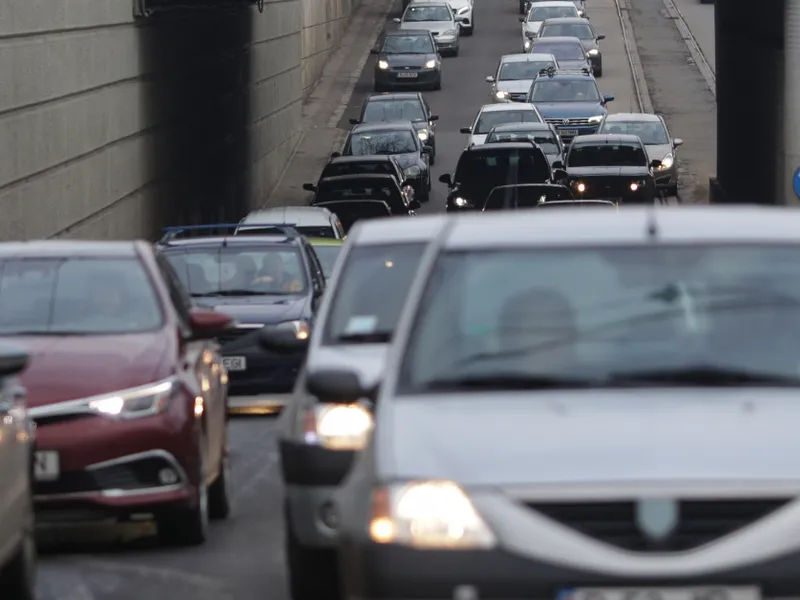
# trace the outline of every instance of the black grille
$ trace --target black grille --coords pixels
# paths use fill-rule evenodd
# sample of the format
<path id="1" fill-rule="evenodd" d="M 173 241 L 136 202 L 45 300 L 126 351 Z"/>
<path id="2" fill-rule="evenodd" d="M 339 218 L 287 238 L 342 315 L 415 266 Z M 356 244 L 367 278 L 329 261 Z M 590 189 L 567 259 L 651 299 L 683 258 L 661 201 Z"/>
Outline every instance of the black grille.
<path id="1" fill-rule="evenodd" d="M 162 457 L 148 457 L 137 461 L 91 470 L 66 471 L 61 473 L 59 480 L 35 482 L 34 487 L 34 493 L 38 495 L 64 494 L 99 491 L 113 489 L 132 490 L 162 486 L 158 478 L 158 472 L 165 468 L 174 468 L 172 464 Z"/>
<path id="2" fill-rule="evenodd" d="M 62 414 L 44 415 L 33 419 L 34 426 L 38 428 L 39 427 L 60 423 L 68 422 L 77 420 L 94 418 L 94 415 L 88 415 L 84 413 L 70 413 L 66 414 Z"/>
<path id="3" fill-rule="evenodd" d="M 257 330 L 250 328 L 235 328 L 226 331 L 216 337 L 218 343 L 222 346 L 238 340 L 252 333 Z"/>
<path id="4" fill-rule="evenodd" d="M 703 546 L 749 525 L 785 505 L 789 499 L 760 499 L 756 500 L 688 500 L 679 502 L 679 521 L 677 527 L 667 539 L 656 543 L 652 541 L 641 532 L 637 524 L 636 513 L 636 502 L 558 503 L 527 503 L 528 507 L 548 517 L 585 535 L 621 549 L 638 552 L 680 552 Z"/>
<path id="5" fill-rule="evenodd" d="M 527 98 L 527 94 L 523 93 L 510 93 L 509 96 L 510 100 L 516 102 L 525 102 Z"/>

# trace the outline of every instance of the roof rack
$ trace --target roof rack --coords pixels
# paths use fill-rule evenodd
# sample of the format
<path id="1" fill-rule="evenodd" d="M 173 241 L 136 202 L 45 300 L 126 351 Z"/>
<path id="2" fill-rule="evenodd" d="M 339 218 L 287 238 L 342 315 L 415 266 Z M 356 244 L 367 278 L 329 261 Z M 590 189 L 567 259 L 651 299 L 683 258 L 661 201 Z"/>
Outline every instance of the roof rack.
<path id="1" fill-rule="evenodd" d="M 591 75 L 592 73 L 591 69 L 584 67 L 580 69 L 557 69 L 552 66 L 545 68 L 539 71 L 538 75 L 552 77 L 559 74 L 572 74 L 570 75 L 578 74 Z"/>
<path id="2" fill-rule="evenodd" d="M 193 225 L 187 226 L 174 226 L 163 228 L 164 236 L 159 240 L 159 244 L 165 244 L 182 237 L 190 237 L 192 233 L 200 233 L 200 237 L 220 236 L 225 237 L 250 233 L 242 230 L 257 230 L 257 233 L 262 234 L 264 230 L 274 230 L 291 239 L 299 237 L 299 233 L 293 224 L 281 223 L 253 223 L 249 224 L 237 223 L 224 223 L 220 224 Z M 186 236 L 181 234 L 190 234 Z"/>

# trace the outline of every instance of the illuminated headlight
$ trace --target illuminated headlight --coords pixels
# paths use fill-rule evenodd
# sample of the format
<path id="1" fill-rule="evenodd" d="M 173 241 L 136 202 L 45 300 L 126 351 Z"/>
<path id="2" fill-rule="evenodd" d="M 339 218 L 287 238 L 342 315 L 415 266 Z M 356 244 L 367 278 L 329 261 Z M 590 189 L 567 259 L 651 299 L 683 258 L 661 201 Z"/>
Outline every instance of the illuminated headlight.
<path id="1" fill-rule="evenodd" d="M 633 192 L 635 192 L 645 187 L 647 182 L 640 180 L 639 181 L 631 182 L 629 186 L 629 189 Z"/>
<path id="2" fill-rule="evenodd" d="M 531 47 L 532 43 L 531 39 L 527 38 L 526 38 L 524 42 L 524 48 L 525 50 L 529 50 Z"/>
<path id="3" fill-rule="evenodd" d="M 379 60 L 378 63 L 378 68 L 382 70 L 385 70 L 389 68 L 389 64 L 388 61 L 384 60 Z"/>
<path id="4" fill-rule="evenodd" d="M 170 399 L 179 388 L 177 380 L 172 378 L 147 385 L 97 397 L 87 400 L 89 411 L 105 416 L 122 419 L 131 419 L 149 416 L 159 413 L 166 409 Z"/>
<path id="5" fill-rule="evenodd" d="M 578 9 L 577 12 L 579 17 L 584 17 L 585 15 L 585 11 L 582 9 Z"/>
<path id="6" fill-rule="evenodd" d="M 457 33 L 455 30 L 447 30 L 443 32 L 438 37 L 442 38 L 451 37 L 455 37 Z"/>
<path id="7" fill-rule="evenodd" d="M 507 91 L 501 90 L 496 90 L 495 95 L 496 99 L 500 100 L 504 100 L 508 98 L 509 95 Z"/>
<path id="8" fill-rule="evenodd" d="M 423 549 L 458 550 L 491 549 L 496 545 L 496 538 L 465 493 L 454 483 L 446 481 L 423 481 L 378 489 L 372 495 L 372 516 L 369 527 L 370 537 L 374 542 L 385 544 L 392 543 Z"/>
<path id="9" fill-rule="evenodd" d="M 658 170 L 663 170 L 668 169 L 672 167 L 674 163 L 674 157 L 672 154 L 668 154 L 661 160 L 661 164 L 658 168 Z"/>
<path id="10" fill-rule="evenodd" d="M 587 52 L 587 56 L 596 56 L 599 54 L 599 50 L 597 49 L 591 49 Z"/>
<path id="11" fill-rule="evenodd" d="M 459 15 L 463 15 L 469 12 L 470 8 L 469 6 L 464 6 L 457 10 L 456 14 Z"/>
<path id="12" fill-rule="evenodd" d="M 429 132 L 425 129 L 424 129 L 417 131 L 418 137 L 419 139 L 424 142 L 428 140 L 429 136 Z"/>
<path id="13" fill-rule="evenodd" d="M 586 191 L 586 187 L 585 183 L 581 182 L 574 182 L 573 181 L 572 186 L 576 191 L 580 193 L 584 193 Z"/>
<path id="14" fill-rule="evenodd" d="M 292 321 L 288 321 L 277 324 L 275 327 L 292 330 L 294 333 L 297 340 L 305 340 L 309 338 L 311 329 L 309 323 L 304 320 L 294 320 Z"/>
<path id="15" fill-rule="evenodd" d="M 461 197 L 456 197 L 454 200 L 454 204 L 457 206 L 461 207 L 465 207 L 469 205 L 469 202 L 465 199 Z"/>
<path id="16" fill-rule="evenodd" d="M 434 69 L 436 66 L 436 61 L 434 60 L 429 60 L 424 65 L 426 69 Z"/>
<path id="17" fill-rule="evenodd" d="M 602 121 L 603 117 L 602 115 L 600 116 L 593 116 L 588 118 L 588 123 L 592 124 L 599 123 Z"/>
<path id="18" fill-rule="evenodd" d="M 310 410 L 306 415 L 304 427 L 304 441 L 308 444 L 318 445 L 331 450 L 362 450 L 365 446 L 373 427 L 374 421 L 371 412 L 363 406 L 356 404 L 345 405 L 321 404 Z"/>
<path id="19" fill-rule="evenodd" d="M 421 173 L 421 168 L 415 165 L 413 165 L 403 170 L 405 177 L 409 178 L 418 177 Z"/>

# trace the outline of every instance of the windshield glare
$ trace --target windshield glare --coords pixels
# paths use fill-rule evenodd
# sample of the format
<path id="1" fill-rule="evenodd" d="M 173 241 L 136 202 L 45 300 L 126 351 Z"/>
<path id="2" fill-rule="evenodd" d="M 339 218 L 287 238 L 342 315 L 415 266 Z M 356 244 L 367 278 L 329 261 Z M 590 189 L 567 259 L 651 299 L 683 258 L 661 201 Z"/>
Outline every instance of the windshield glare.
<path id="1" fill-rule="evenodd" d="M 407 10 L 403 18 L 404 22 L 435 22 L 448 21 L 452 20 L 451 14 L 447 7 L 443 6 L 410 6 Z"/>
<path id="2" fill-rule="evenodd" d="M 529 131 L 493 131 L 487 138 L 487 143 L 494 142 L 532 141 L 539 145 L 543 152 L 550 154 L 556 154 L 560 153 L 560 148 L 557 141 L 553 135 L 548 133 Z"/>
<path id="3" fill-rule="evenodd" d="M 138 259 L 60 258 L 30 259 L 17 258 L 0 261 L 0 335 L 49 334 L 74 334 L 78 335 L 125 334 L 151 331 L 163 326 L 163 317 L 160 303 L 149 276 Z"/>
<path id="4" fill-rule="evenodd" d="M 604 124 L 602 128 L 598 133 L 629 134 L 638 136 L 644 144 L 651 145 L 665 145 L 669 144 L 667 133 L 663 125 L 659 122 L 638 122 L 632 121 L 628 122 L 616 121 L 612 121 Z"/>
<path id="5" fill-rule="evenodd" d="M 535 123 L 542 122 L 535 110 L 508 110 L 506 111 L 487 111 L 483 112 L 478 120 L 473 132 L 476 134 L 488 134 L 493 127 L 507 123 L 522 122 L 530 122 Z"/>
<path id="6" fill-rule="evenodd" d="M 544 38 L 549 37 L 575 37 L 582 40 L 591 40 L 596 37 L 589 25 L 577 23 L 573 24 L 545 24 L 540 32 L 540 36 Z"/>
<path id="7" fill-rule="evenodd" d="M 393 332 L 408 291 L 425 248 L 421 243 L 402 244 L 356 247 L 348 255 L 340 277 L 323 335 L 324 344 L 351 343 L 359 341 L 385 343 Z"/>
<path id="8" fill-rule="evenodd" d="M 528 22 L 541 22 L 548 19 L 559 18 L 566 18 L 577 17 L 579 16 L 576 8 L 574 6 L 570 7 L 536 7 L 532 8 L 528 16 Z"/>
<path id="9" fill-rule="evenodd" d="M 629 166 L 644 167 L 648 166 L 648 158 L 643 148 L 633 144 L 605 144 L 601 145 L 580 144 L 571 146 L 567 158 L 567 167 L 621 166 Z"/>
<path id="10" fill-rule="evenodd" d="M 534 249 L 444 253 L 438 260 L 423 297 L 402 364 L 398 385 L 404 393 L 430 392 L 435 380 L 498 375 L 579 378 L 598 382 L 645 372 L 701 366 L 759 373 L 800 381 L 800 248 L 791 246 L 744 246 L 658 247 L 586 248 L 576 250 Z"/>
<path id="11" fill-rule="evenodd" d="M 425 121 L 425 115 L 420 100 L 410 99 L 408 100 L 379 100 L 368 102 L 362 118 L 362 122 L 408 121 Z"/>
<path id="12" fill-rule="evenodd" d="M 542 70 L 555 66 L 552 61 L 526 61 L 524 62 L 508 62 L 503 64 L 500 69 L 499 77 L 499 81 L 533 80 L 538 74 Z"/>
<path id="13" fill-rule="evenodd" d="M 563 61 L 585 60 L 586 56 L 583 47 L 578 42 L 572 43 L 552 43 L 541 42 L 534 43 L 531 49 L 531 53 L 537 53 L 550 54 L 554 55 L 557 60 Z"/>
<path id="14" fill-rule="evenodd" d="M 281 294 L 304 293 L 307 288 L 307 280 L 298 251 L 290 248 L 242 247 L 214 248 L 176 248 L 167 250 L 165 254 L 183 283 L 193 296 Z"/>
<path id="15" fill-rule="evenodd" d="M 384 131 L 352 134 L 348 142 L 348 147 L 344 153 L 357 156 L 372 155 L 387 155 L 411 153 L 417 152 L 417 136 L 408 130 L 399 130 L 395 131 Z"/>
<path id="16" fill-rule="evenodd" d="M 430 37 L 421 35 L 410 35 L 406 36 L 396 35 L 388 35 L 385 40 L 382 51 L 387 54 L 433 54 L 435 51 Z"/>
<path id="17" fill-rule="evenodd" d="M 591 80 L 553 80 L 543 79 L 535 82 L 531 88 L 531 102 L 600 102 L 600 96 L 595 83 Z"/>

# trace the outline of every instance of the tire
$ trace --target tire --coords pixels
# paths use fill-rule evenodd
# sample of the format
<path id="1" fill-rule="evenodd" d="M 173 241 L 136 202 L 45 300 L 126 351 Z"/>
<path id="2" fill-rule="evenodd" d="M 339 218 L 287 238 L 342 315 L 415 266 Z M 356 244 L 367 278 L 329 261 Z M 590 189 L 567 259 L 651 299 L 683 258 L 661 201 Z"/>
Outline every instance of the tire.
<path id="1" fill-rule="evenodd" d="M 459 54 L 459 48 L 457 47 L 452 51 L 451 56 L 453 57 L 457 57 Z"/>
<path id="2" fill-rule="evenodd" d="M 215 520 L 223 520 L 229 518 L 233 510 L 233 497 L 231 492 L 232 478 L 229 454 L 226 446 L 224 450 L 224 454 L 218 477 L 210 487 L 208 491 L 208 504 L 209 518 Z"/>
<path id="3" fill-rule="evenodd" d="M 601 78 L 602 76 L 602 64 L 595 69 L 594 70 L 594 77 L 597 78 Z"/>
<path id="4" fill-rule="evenodd" d="M 170 546 L 195 546 L 203 544 L 207 540 L 209 523 L 209 491 L 204 478 L 206 456 L 204 435 L 199 442 L 200 451 L 198 487 L 196 502 L 196 506 L 177 509 L 163 514 L 157 518 L 158 534 L 163 543 Z"/>
<path id="5" fill-rule="evenodd" d="M 462 34 L 468 37 L 472 36 L 474 32 L 474 27 L 470 27 L 468 28 L 462 29 Z"/>
<path id="6" fill-rule="evenodd" d="M 9 600 L 35 600 L 36 574 L 37 555 L 33 517 L 31 516 L 31 522 L 20 545 L 9 562 L 0 569 L 0 588 L 3 598 Z M 31 515 L 34 513 L 31 507 Z"/>
<path id="7" fill-rule="evenodd" d="M 287 509 L 285 522 L 286 538 L 286 557 L 289 592 L 290 597 L 294 600 L 339 600 L 341 596 L 336 551 L 332 549 L 320 549 L 304 547 L 296 538 L 289 522 Z"/>

